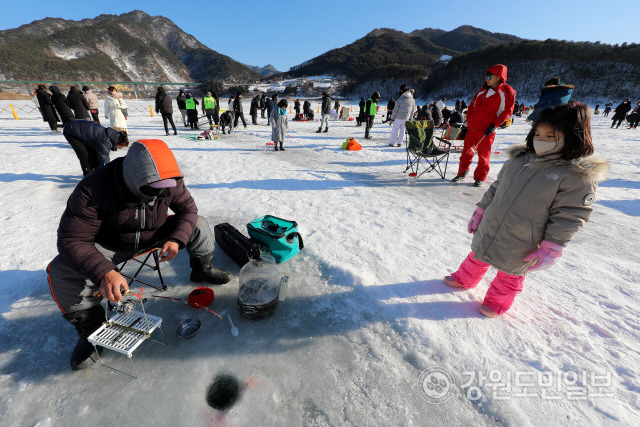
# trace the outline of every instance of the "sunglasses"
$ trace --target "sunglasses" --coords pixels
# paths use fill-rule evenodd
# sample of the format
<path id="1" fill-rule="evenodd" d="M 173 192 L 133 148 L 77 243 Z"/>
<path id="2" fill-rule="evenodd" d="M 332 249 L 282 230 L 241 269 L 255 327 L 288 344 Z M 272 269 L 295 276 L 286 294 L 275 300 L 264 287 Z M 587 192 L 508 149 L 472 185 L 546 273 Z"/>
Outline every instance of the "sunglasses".
<path id="1" fill-rule="evenodd" d="M 490 75 L 488 75 L 484 78 L 488 81 L 492 79 L 491 78 L 494 76 Z"/>

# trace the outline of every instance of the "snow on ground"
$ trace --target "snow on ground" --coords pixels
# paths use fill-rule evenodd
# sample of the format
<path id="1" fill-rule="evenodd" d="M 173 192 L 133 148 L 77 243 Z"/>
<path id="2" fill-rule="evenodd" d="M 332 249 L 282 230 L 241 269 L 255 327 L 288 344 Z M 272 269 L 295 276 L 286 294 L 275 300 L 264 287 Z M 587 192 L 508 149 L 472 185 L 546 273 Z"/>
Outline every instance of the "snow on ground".
<path id="1" fill-rule="evenodd" d="M 363 140 L 364 129 L 351 122 L 331 121 L 328 134 L 315 134 L 318 122 L 290 122 L 286 151 L 268 154 L 263 150 L 271 131 L 265 120 L 215 141 L 191 141 L 181 136 L 196 133 L 179 126 L 179 136 L 164 137 L 161 120 L 141 108 L 128 118 L 132 138 L 163 138 L 174 151 L 200 212 L 212 225 L 227 221 L 243 231 L 249 221 L 267 213 L 298 221 L 307 248 L 281 268 L 291 278 L 287 298 L 272 317 L 258 322 L 241 318 L 236 307 L 238 280 L 215 288 L 214 310 L 230 314 L 240 333 L 233 338 L 228 321 L 175 302 L 150 298 L 146 311 L 162 318 L 167 347 L 147 341 L 132 355 L 140 378 L 136 380 L 99 366 L 73 374 L 68 368 L 68 358 L 76 339 L 74 330 L 62 317 L 48 290 L 45 267 L 56 254 L 56 229 L 67 198 L 81 177 L 78 161 L 62 135 L 50 135 L 47 125 L 33 116 L 16 121 L 0 114 L 0 142 L 3 148 L 0 208 L 0 238 L 6 245 L 0 265 L 0 424 L 9 426 L 108 425 L 307 425 L 311 426 L 538 425 L 636 425 L 640 415 L 640 351 L 638 221 L 640 214 L 640 156 L 637 149 L 640 130 L 610 129 L 608 119 L 594 117 L 596 151 L 613 165 L 610 173 L 598 191 L 591 222 L 574 238 L 552 270 L 530 274 L 511 311 L 497 319 L 484 319 L 477 310 L 495 270 L 473 291 L 457 292 L 446 286 L 441 277 L 455 270 L 470 250 L 466 224 L 484 190 L 423 174 L 414 188 L 406 185 L 404 150 L 386 146 L 390 128 L 377 119 L 372 140 Z M 241 398 L 229 411 L 219 412 L 206 405 L 205 393 L 212 379 L 221 372 L 236 376 L 244 386 Z M 188 256 L 183 253 L 162 268 L 169 288 L 162 296 L 185 298 L 195 285 L 189 282 Z M 494 179 L 505 159 L 506 147 L 522 141 L 529 127 L 521 118 L 497 136 L 489 179 Z M 418 380 L 429 398 L 438 394 L 426 388 L 435 368 L 451 374 L 449 399 L 437 405 L 421 398 Z M 193 339 L 179 340 L 174 333 L 178 321 L 190 317 L 200 317 L 203 327 Z M 239 268 L 219 249 L 213 262 L 237 275 Z M 105 351 L 104 361 L 122 369 L 130 369 L 126 357 Z M 340 144 L 351 135 L 364 146 L 360 152 L 340 151 Z M 446 177 L 455 175 L 458 156 L 453 154 Z M 150 102 L 136 101 L 131 105 L 145 107 Z"/>

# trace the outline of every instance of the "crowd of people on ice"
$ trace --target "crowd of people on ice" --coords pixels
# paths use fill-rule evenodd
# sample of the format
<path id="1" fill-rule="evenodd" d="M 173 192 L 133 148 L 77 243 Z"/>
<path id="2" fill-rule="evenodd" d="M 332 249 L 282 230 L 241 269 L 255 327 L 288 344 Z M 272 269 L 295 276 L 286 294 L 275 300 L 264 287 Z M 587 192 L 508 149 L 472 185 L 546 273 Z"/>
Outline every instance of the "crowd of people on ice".
<path id="1" fill-rule="evenodd" d="M 190 256 L 190 281 L 224 285 L 233 275 L 213 266 L 214 237 L 205 218 L 198 215 L 197 205 L 185 185 L 179 165 L 167 144 L 160 139 L 141 139 L 128 146 L 126 104 L 114 86 L 109 87 L 105 99 L 105 117 L 109 117 L 110 127 L 100 125 L 97 98 L 88 87 L 72 88 L 66 98 L 57 87 L 38 86 L 36 93 L 43 118 L 56 133 L 58 118 L 63 122 L 65 137 L 77 154 L 85 176 L 70 196 L 58 228 L 58 255 L 47 268 L 50 290 L 65 319 L 75 327 L 79 338 L 69 360 L 74 371 L 92 366 L 99 353 L 86 339 L 105 320 L 100 295 L 117 304 L 129 285 L 117 269 L 119 263 L 158 247 L 160 261 L 170 261 L 184 248 Z M 492 266 L 498 270 L 478 311 L 489 318 L 498 316 L 510 309 L 529 272 L 548 269 L 562 256 L 564 248 L 589 219 L 598 183 L 603 179 L 609 164 L 593 155 L 590 107 L 570 100 L 574 88 L 553 77 L 545 83 L 537 106 L 527 118 L 532 127 L 521 144 L 509 148 L 509 158 L 477 204 L 466 227 L 473 236 L 470 253 L 444 282 L 453 288 L 473 289 Z M 430 120 L 434 126 L 465 126 L 466 132 L 454 184 L 465 180 L 475 154 L 478 159 L 473 175 L 475 186 L 482 186 L 489 172 L 491 148 L 499 128 L 528 110 L 516 102 L 516 92 L 507 82 L 507 67 L 499 64 L 487 68 L 479 89 L 468 104 L 459 99 L 452 110 L 446 107 L 446 99 L 416 107 L 413 89 L 402 84 L 397 99 L 390 99 L 383 122 L 391 125 L 389 146 L 400 146 L 408 120 Z M 207 92 L 200 102 L 190 93 L 180 92 L 175 100 L 185 126 L 197 130 L 201 111 L 210 126 L 217 125 L 230 132 L 241 122 L 246 129 L 241 93 L 231 96 L 223 113 L 216 93 Z M 283 143 L 287 132 L 287 100 L 261 94 L 251 100 L 250 115 L 255 126 L 259 113 L 271 127 L 276 150 L 284 151 Z M 365 138 L 370 139 L 381 95 L 376 91 L 367 99 L 360 100 L 356 126 L 365 126 Z M 155 108 L 163 120 L 166 135 L 177 132 L 173 117 L 173 103 L 163 87 L 157 89 Z M 340 104 L 323 92 L 318 133 L 328 133 L 331 113 L 340 114 Z M 313 115 L 309 101 L 294 101 L 295 120 L 311 120 Z M 619 125 L 631 108 L 628 98 L 614 110 L 613 123 Z M 127 154 L 110 162 L 108 152 L 129 146 Z M 639 114 L 640 100 L 632 114 Z M 608 114 L 612 107 L 607 104 L 604 114 Z"/>

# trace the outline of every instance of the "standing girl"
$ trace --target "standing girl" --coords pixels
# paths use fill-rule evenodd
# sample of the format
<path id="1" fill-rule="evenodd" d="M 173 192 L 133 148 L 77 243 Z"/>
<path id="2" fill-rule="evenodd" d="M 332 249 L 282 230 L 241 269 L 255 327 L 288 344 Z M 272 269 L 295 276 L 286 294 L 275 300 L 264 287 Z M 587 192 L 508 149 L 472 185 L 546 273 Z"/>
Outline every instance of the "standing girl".
<path id="1" fill-rule="evenodd" d="M 526 144 L 513 147 L 510 151 L 511 158 L 505 163 L 498 176 L 484 195 L 468 224 L 468 231 L 473 234 L 472 251 L 456 272 L 444 279 L 446 284 L 453 287 L 471 289 L 478 284 L 490 266 L 499 270 L 479 308 L 480 313 L 488 317 L 495 317 L 507 311 L 522 288 L 525 274 L 529 271 L 546 269 L 552 266 L 562 254 L 563 249 L 590 217 L 598 181 L 603 179 L 609 165 L 605 161 L 593 155 L 590 125 L 590 112 L 588 106 L 571 103 L 553 107 L 541 111 L 526 139 Z"/>
<path id="2" fill-rule="evenodd" d="M 284 99 L 279 101 L 276 108 L 272 111 L 270 119 L 272 127 L 272 140 L 275 144 L 275 151 L 278 151 L 278 142 L 280 145 L 279 151 L 286 151 L 283 147 L 283 143 L 284 139 L 287 134 L 288 130 L 288 120 L 286 116 L 287 101 Z"/>
<path id="3" fill-rule="evenodd" d="M 122 97 L 118 95 L 116 88 L 113 86 L 109 86 L 108 91 L 105 97 L 105 101 L 104 105 L 105 111 L 105 118 L 109 119 L 111 128 L 121 132 L 128 132 L 125 116 L 123 110 L 127 110 L 127 106 Z"/>

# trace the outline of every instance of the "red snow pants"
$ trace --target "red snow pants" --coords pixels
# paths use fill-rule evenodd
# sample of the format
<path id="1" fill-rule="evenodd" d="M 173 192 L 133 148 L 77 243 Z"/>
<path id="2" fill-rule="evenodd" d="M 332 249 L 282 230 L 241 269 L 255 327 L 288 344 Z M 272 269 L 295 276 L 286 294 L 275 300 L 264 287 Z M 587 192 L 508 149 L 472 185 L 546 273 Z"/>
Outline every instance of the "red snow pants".
<path id="1" fill-rule="evenodd" d="M 499 271 L 490 286 L 485 296 L 483 303 L 489 307 L 498 314 L 506 312 L 512 305 L 517 294 L 522 291 L 525 277 L 512 275 Z M 473 250 L 462 263 L 457 271 L 451 275 L 458 284 L 465 288 L 470 289 L 476 287 L 489 268 L 489 264 L 485 263 L 474 258 Z"/>
<path id="2" fill-rule="evenodd" d="M 473 159 L 474 153 L 477 152 L 478 156 L 478 163 L 474 173 L 474 180 L 485 181 L 490 168 L 490 159 L 491 149 L 495 136 L 495 132 L 488 136 L 484 136 L 485 130 L 475 129 L 468 129 L 467 133 L 464 140 L 464 146 L 459 165 L 458 176 L 463 176 L 469 169 Z"/>

